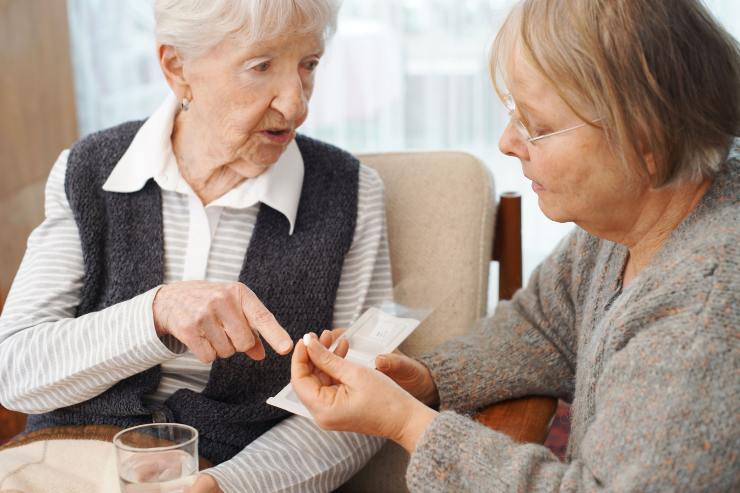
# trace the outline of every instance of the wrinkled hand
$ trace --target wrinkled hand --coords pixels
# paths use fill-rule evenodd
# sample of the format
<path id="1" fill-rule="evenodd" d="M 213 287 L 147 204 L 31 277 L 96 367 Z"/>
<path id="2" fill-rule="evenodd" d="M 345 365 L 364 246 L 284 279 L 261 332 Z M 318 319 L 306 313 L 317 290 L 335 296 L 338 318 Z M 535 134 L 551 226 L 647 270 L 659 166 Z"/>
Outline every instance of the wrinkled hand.
<path id="1" fill-rule="evenodd" d="M 253 292 L 242 283 L 220 283 L 201 281 L 181 281 L 162 286 L 156 294 L 153 305 L 154 323 L 158 336 L 171 335 L 187 346 L 200 361 L 208 364 L 218 358 L 227 358 L 239 351 L 256 360 L 264 359 L 265 351 L 260 336 L 279 354 L 288 354 L 292 348 L 292 341 L 288 333 L 282 328 L 273 315 L 262 303 Z"/>
<path id="2" fill-rule="evenodd" d="M 418 439 L 437 413 L 424 405 L 382 373 L 345 360 L 339 355 L 331 353 L 318 340 L 314 335 L 310 335 L 308 347 L 302 340 L 297 343 L 293 354 L 291 368 L 291 383 L 298 396 L 314 417 L 317 423 L 323 428 L 341 431 L 352 431 L 389 438 L 399 443 L 410 452 L 414 450 Z"/>
<path id="3" fill-rule="evenodd" d="M 439 397 L 437 388 L 432 376 L 428 368 L 418 361 L 405 355 L 397 350 L 389 354 L 382 354 L 376 357 L 375 364 L 377 369 L 388 376 L 409 393 L 422 402 L 429 406 L 434 407 L 439 404 Z"/>
<path id="4" fill-rule="evenodd" d="M 215 479 L 208 474 L 199 474 L 196 479 L 192 486 L 191 486 L 185 490 L 185 493 L 223 493 L 223 490 L 219 486 Z"/>

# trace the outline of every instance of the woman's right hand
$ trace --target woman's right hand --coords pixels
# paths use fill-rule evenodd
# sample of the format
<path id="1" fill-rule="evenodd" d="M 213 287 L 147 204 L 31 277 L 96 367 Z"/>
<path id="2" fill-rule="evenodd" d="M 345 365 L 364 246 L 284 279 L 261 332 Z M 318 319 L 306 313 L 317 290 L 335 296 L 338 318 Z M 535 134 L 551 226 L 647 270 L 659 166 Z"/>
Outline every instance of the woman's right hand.
<path id="1" fill-rule="evenodd" d="M 221 283 L 202 281 L 180 281 L 162 286 L 156 294 L 153 305 L 154 323 L 158 336 L 171 335 L 188 347 L 201 362 L 209 363 L 218 358 L 227 358 L 240 351 L 256 361 L 266 357 L 260 336 L 279 354 L 286 355 L 292 350 L 293 344 L 289 335 L 276 320 L 274 316 L 248 287 L 239 282 Z"/>
<path id="2" fill-rule="evenodd" d="M 376 369 L 385 374 L 396 382 L 400 386 L 420 401 L 431 407 L 436 407 L 439 402 L 439 397 L 437 388 L 432 376 L 428 368 L 418 361 L 405 355 L 397 350 L 392 353 L 378 355 L 375 361 Z"/>

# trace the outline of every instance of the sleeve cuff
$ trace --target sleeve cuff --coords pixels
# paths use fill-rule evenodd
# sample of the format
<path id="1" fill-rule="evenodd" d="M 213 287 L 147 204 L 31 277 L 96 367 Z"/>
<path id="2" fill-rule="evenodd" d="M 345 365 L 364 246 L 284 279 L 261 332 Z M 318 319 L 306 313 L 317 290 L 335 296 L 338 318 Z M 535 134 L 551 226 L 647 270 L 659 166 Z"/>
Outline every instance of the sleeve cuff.
<path id="1" fill-rule="evenodd" d="M 491 491 L 506 491 L 508 487 L 505 483 L 506 478 L 503 470 L 498 474 L 493 470 L 496 466 L 495 462 L 489 463 L 489 455 L 480 447 L 484 443 L 486 451 L 492 451 L 498 455 L 507 455 L 510 448 L 516 445 L 508 436 L 490 429 L 472 420 L 454 412 L 447 411 L 440 414 L 425 431 L 410 459 L 406 474 L 406 482 L 410 491 L 438 492 L 457 491 L 467 491 L 476 486 L 476 480 L 484 470 L 485 475 L 502 482 L 492 486 Z"/>
<path id="2" fill-rule="evenodd" d="M 199 472 L 202 474 L 207 474 L 213 477 L 216 481 L 221 489 L 225 493 L 240 493 L 245 490 L 240 490 L 236 484 L 230 481 L 228 471 L 224 471 L 223 464 L 227 464 L 229 462 L 226 462 L 220 465 Z"/>
<path id="3" fill-rule="evenodd" d="M 153 305 L 154 299 L 158 291 L 162 286 L 160 285 L 138 296 L 133 299 L 137 306 L 136 312 L 141 314 L 140 322 L 135 325 L 141 328 L 140 339 L 140 343 L 145 347 L 153 352 L 163 360 L 168 360 L 177 357 L 187 351 L 187 347 L 173 336 L 169 336 L 159 337 L 156 332 L 153 313 Z"/>
<path id="4" fill-rule="evenodd" d="M 452 410 L 465 414 L 471 413 L 475 411 L 475 400 L 470 398 L 469 387 L 465 385 L 461 385 L 460 375 L 465 373 L 456 362 L 448 356 L 448 352 L 442 353 L 435 351 L 422 356 L 418 359 L 430 372 L 438 392 L 439 400 L 439 411 Z"/>

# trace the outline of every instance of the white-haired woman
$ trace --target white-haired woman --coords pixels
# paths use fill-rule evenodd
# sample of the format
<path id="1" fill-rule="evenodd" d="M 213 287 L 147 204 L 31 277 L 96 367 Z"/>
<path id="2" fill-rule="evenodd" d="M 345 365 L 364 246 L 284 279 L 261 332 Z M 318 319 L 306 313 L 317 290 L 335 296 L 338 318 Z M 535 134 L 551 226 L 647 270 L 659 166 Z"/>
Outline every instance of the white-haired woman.
<path id="1" fill-rule="evenodd" d="M 518 158 L 539 199 L 540 209 L 554 221 L 574 221 L 578 226 L 534 272 L 528 284 L 469 335 L 449 342 L 417 361 L 400 355 L 380 356 L 375 364 L 389 376 L 348 363 L 308 337 L 308 349 L 299 341 L 293 355 L 292 386 L 323 427 L 375 434 L 396 440 L 412 454 L 406 478 L 411 491 L 580 492 L 739 491 L 740 390 L 737 371 L 740 360 L 740 156 L 736 137 L 740 132 L 740 48 L 697 0 L 525 0 L 516 6 L 497 38 L 491 57 L 499 91 L 511 111 L 511 120 L 500 141 L 501 152 Z M 542 446 L 518 443 L 469 419 L 465 414 L 500 400 L 539 393 L 572 401 L 572 427 L 566 464 Z M 337 379 L 330 385 L 315 367 Z"/>
<path id="2" fill-rule="evenodd" d="M 198 428 L 200 455 L 216 466 L 198 479 L 194 491 L 332 490 L 349 477 L 380 447 L 378 439 L 324 432 L 306 420 L 269 406 L 264 401 L 288 383 L 291 342 L 312 330 L 348 325 L 364 309 L 391 296 L 390 268 L 386 243 L 382 186 L 378 175 L 338 148 L 295 134 L 306 118 L 317 66 L 336 24 L 338 2 L 331 0 L 156 0 L 155 9 L 159 62 L 172 93 L 147 121 L 126 123 L 83 138 L 55 162 L 46 189 L 46 219 L 30 238 L 27 252 L 9 295 L 0 324 L 0 399 L 6 407 L 29 413 L 27 432 L 16 444 L 54 435 L 60 426 L 109 425 L 121 428 L 148 422 L 181 422 Z"/>

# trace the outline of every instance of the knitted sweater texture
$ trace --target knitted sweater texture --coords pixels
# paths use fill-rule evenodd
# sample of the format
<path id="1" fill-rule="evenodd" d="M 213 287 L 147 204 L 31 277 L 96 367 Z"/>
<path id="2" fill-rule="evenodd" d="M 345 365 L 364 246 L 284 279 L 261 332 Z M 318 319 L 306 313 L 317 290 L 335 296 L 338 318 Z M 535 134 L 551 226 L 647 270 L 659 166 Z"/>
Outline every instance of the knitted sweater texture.
<path id="1" fill-rule="evenodd" d="M 289 221 L 279 212 L 262 203 L 238 281 L 250 287 L 292 337 L 298 339 L 308 332 L 331 328 L 335 300 L 344 259 L 352 243 L 356 223 L 359 162 L 345 151 L 300 135 L 296 140 L 304 162 L 305 172 L 294 232 L 289 235 Z M 86 272 L 76 316 L 100 310 L 132 298 L 163 283 L 164 276 L 164 248 L 161 189 L 150 179 L 141 190 L 133 193 L 106 192 L 101 187 L 132 141 L 143 122 L 131 122 L 87 136 L 71 149 L 66 179 L 66 190 L 79 230 Z M 255 362 L 241 353 L 213 362 L 207 385 L 202 393 L 180 388 L 162 404 L 149 404 L 143 397 L 156 389 L 160 380 L 160 367 L 156 366 L 124 379 L 94 398 L 69 407 L 29 417 L 27 431 L 61 425 L 107 424 L 125 427 L 152 422 L 176 422 L 188 424 L 198 429 L 200 454 L 215 464 L 227 460 L 290 413 L 264 403 L 290 381 L 290 356 L 278 356 L 266 343 L 266 359 Z M 182 352 L 185 347 L 175 341 L 168 342 Z"/>
<path id="2" fill-rule="evenodd" d="M 424 433 L 406 471 L 410 491 L 574 492 L 589 491 L 682 491 L 701 492 L 740 491 L 740 218 L 740 172 L 736 146 L 697 208 L 679 225 L 652 261 L 624 290 L 620 278 L 629 252 L 624 246 L 600 239 L 576 228 L 534 272 L 529 283 L 509 302 L 501 302 L 492 317 L 481 322 L 472 333 L 448 343 L 422 358 L 436 381 L 443 411 Z M 544 446 L 520 444 L 469 419 L 465 415 L 497 401 L 536 394 L 554 396 L 572 402 L 572 428 L 567 462 L 561 462 Z"/>

